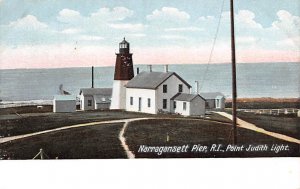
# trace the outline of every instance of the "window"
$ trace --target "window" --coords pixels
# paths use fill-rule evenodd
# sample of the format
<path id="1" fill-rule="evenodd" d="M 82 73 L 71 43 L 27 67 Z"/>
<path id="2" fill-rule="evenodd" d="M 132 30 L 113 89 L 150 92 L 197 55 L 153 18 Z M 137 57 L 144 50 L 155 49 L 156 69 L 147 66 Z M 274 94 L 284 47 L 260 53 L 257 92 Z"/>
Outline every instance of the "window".
<path id="1" fill-rule="evenodd" d="M 148 107 L 151 107 L 151 100 L 152 99 L 148 98 Z"/>
<path id="2" fill-rule="evenodd" d="M 186 110 L 186 102 L 183 102 L 183 110 Z"/>
<path id="3" fill-rule="evenodd" d="M 209 102 L 206 101 L 205 103 L 205 107 L 208 108 L 209 106 Z"/>
<path id="4" fill-rule="evenodd" d="M 163 99 L 163 109 L 167 109 L 167 99 Z"/>
<path id="5" fill-rule="evenodd" d="M 163 93 L 167 93 L 167 85 L 163 85 Z"/>
<path id="6" fill-rule="evenodd" d="M 181 93 L 183 89 L 181 88 L 183 88 L 182 84 L 179 84 L 178 87 L 178 92 L 180 92 Z"/>
<path id="7" fill-rule="evenodd" d="M 174 101 L 173 104 L 173 108 L 176 109 L 176 101 Z"/>
<path id="8" fill-rule="evenodd" d="M 88 106 L 92 106 L 92 100 L 88 100 Z"/>
<path id="9" fill-rule="evenodd" d="M 130 105 L 133 105 L 133 97 L 130 97 Z"/>

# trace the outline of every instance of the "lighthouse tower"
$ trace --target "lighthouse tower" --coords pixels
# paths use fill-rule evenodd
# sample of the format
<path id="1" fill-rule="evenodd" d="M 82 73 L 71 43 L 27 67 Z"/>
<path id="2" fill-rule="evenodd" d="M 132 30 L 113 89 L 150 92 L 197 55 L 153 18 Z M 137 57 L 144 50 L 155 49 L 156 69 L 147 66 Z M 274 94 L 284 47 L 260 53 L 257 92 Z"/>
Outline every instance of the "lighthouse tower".
<path id="1" fill-rule="evenodd" d="M 130 52 L 130 45 L 124 38 L 122 42 L 119 43 L 119 53 L 116 53 L 116 58 L 115 69 L 113 87 L 112 97 L 110 109 L 125 109 L 126 107 L 126 91 L 125 86 L 128 82 L 130 80 L 134 77 L 133 64 L 132 59 L 132 55 Z"/>

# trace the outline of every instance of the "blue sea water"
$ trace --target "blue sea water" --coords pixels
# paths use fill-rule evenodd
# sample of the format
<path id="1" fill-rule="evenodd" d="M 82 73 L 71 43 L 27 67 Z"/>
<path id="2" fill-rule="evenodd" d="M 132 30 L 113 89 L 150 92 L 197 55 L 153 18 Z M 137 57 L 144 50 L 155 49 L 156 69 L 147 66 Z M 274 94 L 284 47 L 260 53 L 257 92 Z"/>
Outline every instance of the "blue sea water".
<path id="1" fill-rule="evenodd" d="M 91 68 L 84 67 L 82 68 L 70 68 L 48 69 L 28 69 L 0 70 L 0 99 L 4 101 L 29 100 L 48 100 L 53 99 L 53 95 L 59 94 L 59 85 L 63 83 L 63 89 L 73 94 L 79 94 L 79 89 L 91 87 Z M 289 97 L 300 97 L 300 63 L 257 63 L 255 64 L 237 64 L 237 81 L 238 97 L 271 97 L 278 98 Z M 223 93 L 226 97 L 231 98 L 231 64 L 220 64 L 200 65 L 185 64 L 183 65 L 169 65 L 169 71 L 177 72 L 181 77 L 194 86 L 195 80 L 198 80 L 200 84 L 200 92 L 214 92 L 218 91 Z M 114 67 L 95 67 L 95 87 L 112 87 L 113 81 Z M 153 71 L 163 71 L 163 65 L 153 65 Z M 135 65 L 135 70 L 137 66 L 142 71 L 147 71 L 147 65 Z"/>

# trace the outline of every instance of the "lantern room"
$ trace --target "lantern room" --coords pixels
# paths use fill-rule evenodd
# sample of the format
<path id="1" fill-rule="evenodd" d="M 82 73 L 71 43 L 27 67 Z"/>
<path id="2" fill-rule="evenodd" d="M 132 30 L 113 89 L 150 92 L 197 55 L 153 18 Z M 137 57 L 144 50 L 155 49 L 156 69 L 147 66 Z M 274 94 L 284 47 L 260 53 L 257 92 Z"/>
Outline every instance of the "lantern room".
<path id="1" fill-rule="evenodd" d="M 130 44 L 125 40 L 125 36 L 123 40 L 123 41 L 119 43 L 119 53 L 122 54 L 129 54 L 130 50 Z"/>

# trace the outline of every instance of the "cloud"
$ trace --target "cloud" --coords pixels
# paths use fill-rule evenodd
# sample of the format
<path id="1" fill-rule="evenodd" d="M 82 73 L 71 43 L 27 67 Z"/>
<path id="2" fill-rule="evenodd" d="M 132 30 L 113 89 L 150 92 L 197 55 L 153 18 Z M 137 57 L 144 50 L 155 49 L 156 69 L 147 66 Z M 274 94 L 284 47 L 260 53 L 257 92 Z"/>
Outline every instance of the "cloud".
<path id="1" fill-rule="evenodd" d="M 116 7 L 112 9 L 106 8 L 101 8 L 96 12 L 91 14 L 91 18 L 104 20 L 109 21 L 119 21 L 123 20 L 128 17 L 131 17 L 133 15 L 133 11 L 128 9 L 124 7 Z"/>
<path id="2" fill-rule="evenodd" d="M 252 12 L 248 10 L 240 10 L 236 16 L 237 21 L 240 23 L 247 25 L 247 27 L 254 28 L 262 28 L 262 25 L 258 23 L 254 20 L 255 18 L 255 14 Z"/>
<path id="3" fill-rule="evenodd" d="M 35 16 L 31 15 L 28 15 L 24 17 L 12 22 L 10 22 L 8 26 L 11 27 L 19 29 L 30 30 L 35 30 L 44 29 L 48 27 L 48 25 L 44 23 L 39 21 Z"/>
<path id="4" fill-rule="evenodd" d="M 69 28 L 73 28 L 78 30 L 82 30 L 82 32 L 97 34 L 104 35 L 109 35 L 119 30 L 134 32 L 138 31 L 142 31 L 146 26 L 140 23 L 122 23 L 127 18 L 131 17 L 134 13 L 133 11 L 124 7 L 117 7 L 113 8 L 101 8 L 96 11 L 91 13 L 87 16 L 82 16 L 79 12 L 72 10 L 68 9 L 64 9 L 59 12 L 57 19 L 61 22 L 66 23 Z M 72 30 L 65 32 L 74 32 Z"/>
<path id="5" fill-rule="evenodd" d="M 133 32 L 140 31 L 144 30 L 146 26 L 142 24 L 137 24 L 123 23 L 120 23 L 116 24 L 109 24 L 109 27 L 120 30 L 124 30 Z"/>
<path id="6" fill-rule="evenodd" d="M 272 26 L 276 29 L 282 30 L 282 31 L 286 32 L 289 36 L 293 37 L 298 36 L 300 35 L 300 17 L 298 16 L 293 16 L 292 14 L 285 10 L 281 10 L 277 12 L 278 20 L 274 21 L 272 24 Z"/>
<path id="7" fill-rule="evenodd" d="M 183 32 L 188 31 L 192 32 L 199 31 L 203 31 L 203 29 L 198 27 L 194 27 L 193 26 L 189 27 L 185 27 L 171 28 L 166 28 L 165 31 L 170 32 L 174 31 L 177 32 Z"/>
<path id="8" fill-rule="evenodd" d="M 300 49 L 300 43 L 299 39 L 300 31 L 300 17 L 292 15 L 292 14 L 285 10 L 281 10 L 277 12 L 277 19 L 273 21 L 271 27 L 263 27 L 260 23 L 255 21 L 255 14 L 248 10 L 241 10 L 235 15 L 236 25 L 236 35 L 241 37 L 237 37 L 237 42 L 241 45 L 250 45 L 260 48 L 278 50 L 285 48 L 289 48 L 291 50 L 295 50 Z M 230 20 L 230 16 L 229 12 L 224 12 L 222 15 L 222 20 L 229 24 Z"/>
<path id="9" fill-rule="evenodd" d="M 210 21 L 215 19 L 215 17 L 213 16 L 202 16 L 197 19 L 200 21 Z"/>
<path id="10" fill-rule="evenodd" d="M 59 21 L 67 23 L 68 22 L 73 22 L 79 19 L 81 19 L 81 17 L 80 12 L 74 10 L 68 9 L 64 9 L 60 11 L 58 16 L 57 18 Z"/>
<path id="11" fill-rule="evenodd" d="M 152 12 L 152 14 L 146 16 L 146 19 L 150 21 L 161 22 L 165 21 L 178 22 L 184 22 L 189 20 L 190 19 L 190 15 L 187 13 L 183 11 L 178 10 L 177 8 L 169 7 L 163 7 L 161 10 L 157 10 L 157 9 Z"/>
<path id="12" fill-rule="evenodd" d="M 300 49 L 300 37 L 294 37 L 292 38 L 287 38 L 276 42 L 276 43 L 278 46 L 289 47 L 294 47 L 298 48 L 299 51 Z"/>
<path id="13" fill-rule="evenodd" d="M 60 32 L 60 33 L 67 34 L 74 34 L 79 33 L 82 31 L 80 29 L 72 28 L 67 28 L 69 29 L 65 29 Z"/>
<path id="14" fill-rule="evenodd" d="M 235 19 L 237 23 L 236 25 L 237 25 L 241 28 L 246 28 L 261 29 L 263 28 L 261 24 L 255 21 L 255 13 L 251 12 L 253 11 L 245 10 L 241 10 L 236 14 L 235 15 Z M 230 12 L 227 11 L 222 13 L 222 19 L 223 19 L 229 22 L 230 18 Z"/>
<path id="15" fill-rule="evenodd" d="M 121 21 L 128 17 L 129 17 L 133 15 L 133 11 L 128 9 L 124 7 L 116 7 L 111 9 L 109 8 L 101 8 L 95 12 L 92 13 L 88 16 L 83 16 L 77 11 L 69 9 L 64 9 L 60 11 L 58 16 L 57 17 L 57 18 L 60 22 L 74 24 L 88 24 L 92 25 L 102 23 L 100 24 L 104 23 L 116 21 Z"/>

